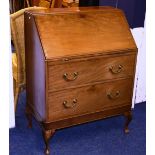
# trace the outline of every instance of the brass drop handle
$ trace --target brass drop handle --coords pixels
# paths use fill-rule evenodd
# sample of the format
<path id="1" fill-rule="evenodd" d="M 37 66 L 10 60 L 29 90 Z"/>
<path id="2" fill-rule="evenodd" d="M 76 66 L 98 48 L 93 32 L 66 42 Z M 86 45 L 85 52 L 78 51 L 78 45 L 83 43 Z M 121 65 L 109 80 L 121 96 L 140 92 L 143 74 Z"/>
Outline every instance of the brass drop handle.
<path id="1" fill-rule="evenodd" d="M 123 68 L 123 66 L 121 65 L 116 66 L 118 67 L 114 66 L 116 67 L 112 66 L 108 69 L 114 74 L 117 74 L 121 72 Z"/>
<path id="2" fill-rule="evenodd" d="M 68 101 L 64 101 L 63 104 L 65 108 L 72 108 L 76 106 L 77 100 L 78 99 L 73 99 L 72 103 L 68 103 Z"/>
<path id="3" fill-rule="evenodd" d="M 107 95 L 109 99 L 118 99 L 116 98 L 120 97 L 120 91 L 116 91 L 115 93 L 113 92 L 108 92 Z"/>
<path id="4" fill-rule="evenodd" d="M 78 76 L 78 72 L 74 72 L 71 79 L 68 75 L 68 73 L 65 73 L 63 76 L 63 78 L 67 81 L 72 81 L 76 80 Z"/>

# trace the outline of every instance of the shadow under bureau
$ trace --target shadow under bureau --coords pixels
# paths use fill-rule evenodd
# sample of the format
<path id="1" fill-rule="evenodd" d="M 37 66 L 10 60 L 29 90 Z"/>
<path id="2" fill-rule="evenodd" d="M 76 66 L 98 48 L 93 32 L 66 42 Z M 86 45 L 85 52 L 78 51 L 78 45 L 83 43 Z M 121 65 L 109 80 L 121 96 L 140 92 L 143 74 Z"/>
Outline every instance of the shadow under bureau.
<path id="1" fill-rule="evenodd" d="M 54 9 L 31 11 L 25 12 L 25 36 L 26 80 L 26 89 L 27 99 L 26 112 L 30 127 L 32 114 L 42 126 L 44 140 L 46 146 L 45 153 L 49 155 L 49 139 L 54 134 L 55 130 L 83 123 L 101 119 L 112 116 L 125 115 L 126 120 L 124 129 L 126 133 L 129 132 L 128 125 L 132 118 L 131 111 L 131 107 L 136 63 L 137 49 L 125 17 L 122 11 L 118 9 L 110 7 L 90 7 L 86 8 L 76 8 Z"/>

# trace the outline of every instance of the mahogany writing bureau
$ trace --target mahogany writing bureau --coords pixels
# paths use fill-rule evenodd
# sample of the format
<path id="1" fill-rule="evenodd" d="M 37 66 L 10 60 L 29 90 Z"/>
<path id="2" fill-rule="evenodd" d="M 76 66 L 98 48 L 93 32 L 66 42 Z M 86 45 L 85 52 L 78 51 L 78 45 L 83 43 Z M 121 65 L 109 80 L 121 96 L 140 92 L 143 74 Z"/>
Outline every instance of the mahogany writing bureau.
<path id="1" fill-rule="evenodd" d="M 26 112 L 30 126 L 32 114 L 41 125 L 43 130 L 43 135 L 46 146 L 45 153 L 49 155 L 49 148 L 48 144 L 50 137 L 54 134 L 55 130 L 91 121 L 102 119 L 108 117 L 124 114 L 126 118 L 125 127 L 125 132 L 128 132 L 128 125 L 132 118 L 131 113 L 131 106 L 133 90 L 137 51 L 137 49 L 125 17 L 122 11 L 118 9 L 110 7 L 90 7 L 86 8 L 46 9 L 48 10 L 27 11 L 25 14 L 25 48 L 26 57 L 26 87 L 27 99 Z"/>

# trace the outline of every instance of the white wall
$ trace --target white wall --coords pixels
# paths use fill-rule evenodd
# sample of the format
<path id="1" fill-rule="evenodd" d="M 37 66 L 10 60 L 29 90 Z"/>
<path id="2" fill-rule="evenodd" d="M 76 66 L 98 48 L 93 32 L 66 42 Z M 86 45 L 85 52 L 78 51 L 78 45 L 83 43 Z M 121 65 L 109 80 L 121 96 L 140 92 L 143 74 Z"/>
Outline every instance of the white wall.
<path id="1" fill-rule="evenodd" d="M 135 83 L 134 90 L 133 101 L 132 106 L 133 108 L 135 103 L 139 103 L 145 101 L 146 101 L 146 31 L 145 27 L 143 28 L 136 28 L 131 30 L 132 33 L 138 48 L 137 64 L 136 69 Z"/>
<path id="2" fill-rule="evenodd" d="M 14 119 L 14 115 L 13 110 L 14 112 L 13 103 L 13 93 L 12 82 L 11 57 L 10 38 L 10 29 L 9 8 L 9 1 L 5 0 L 0 6 L 0 17 L 1 21 L 0 26 L 0 124 L 1 122 L 0 129 L 0 154 L 4 155 L 8 155 L 9 153 L 9 147 L 8 149 L 9 143 L 9 127 L 13 127 L 15 124 Z M 9 113 L 10 115 L 11 121 L 9 121 Z"/>
<path id="3" fill-rule="evenodd" d="M 137 67 L 138 67 L 137 71 L 138 70 L 137 88 L 136 96 L 135 101 L 135 103 L 139 103 L 145 101 L 146 101 L 146 31 L 145 27 L 142 35 L 142 37 L 141 46 L 139 47 L 138 62 Z"/>

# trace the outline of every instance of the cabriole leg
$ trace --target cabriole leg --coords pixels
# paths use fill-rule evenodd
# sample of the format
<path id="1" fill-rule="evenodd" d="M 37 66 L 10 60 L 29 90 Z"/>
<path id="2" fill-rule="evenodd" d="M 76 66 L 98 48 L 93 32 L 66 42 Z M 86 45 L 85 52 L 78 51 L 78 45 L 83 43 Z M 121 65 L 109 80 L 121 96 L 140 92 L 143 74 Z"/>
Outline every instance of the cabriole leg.
<path id="1" fill-rule="evenodd" d="M 49 155 L 50 154 L 49 145 L 49 141 L 51 137 L 52 137 L 55 132 L 55 130 L 43 130 L 43 136 L 45 144 L 45 155 Z"/>
<path id="2" fill-rule="evenodd" d="M 131 111 L 127 111 L 129 112 L 125 112 L 124 115 L 126 118 L 126 120 L 124 130 L 125 133 L 129 133 L 129 129 L 128 126 L 132 119 L 132 115 Z"/>

